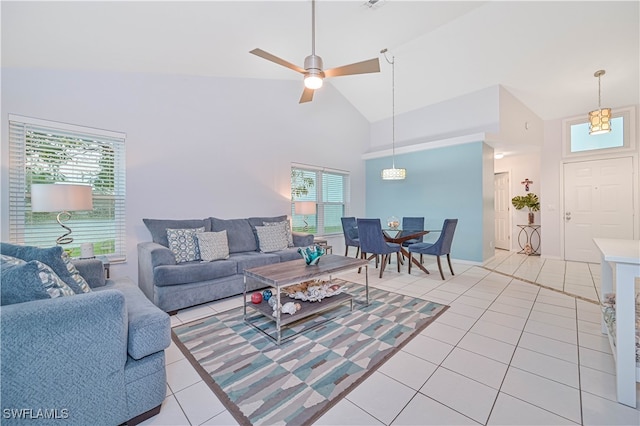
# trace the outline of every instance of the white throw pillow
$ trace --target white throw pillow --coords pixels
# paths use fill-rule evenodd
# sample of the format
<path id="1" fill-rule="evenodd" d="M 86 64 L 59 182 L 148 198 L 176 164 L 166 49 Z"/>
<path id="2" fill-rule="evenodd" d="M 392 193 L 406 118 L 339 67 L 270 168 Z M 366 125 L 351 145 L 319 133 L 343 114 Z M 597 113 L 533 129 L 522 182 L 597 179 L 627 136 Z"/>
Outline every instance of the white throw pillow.
<path id="1" fill-rule="evenodd" d="M 265 226 L 278 226 L 284 224 L 284 231 L 287 238 L 288 246 L 289 247 L 294 247 L 293 238 L 289 221 L 287 220 L 288 221 L 276 222 L 263 222 L 264 227 Z"/>
<path id="2" fill-rule="evenodd" d="M 204 227 L 199 228 L 173 229 L 167 228 L 167 237 L 170 249 L 174 254 L 177 263 L 200 260 L 200 254 L 196 238 L 196 233 L 200 232 L 204 232 Z"/>
<path id="3" fill-rule="evenodd" d="M 259 245 L 259 250 L 265 253 L 277 251 L 286 249 L 288 247 L 288 243 L 285 231 L 285 227 L 284 223 L 272 226 L 255 227 L 258 237 Z"/>
<path id="4" fill-rule="evenodd" d="M 201 260 L 206 262 L 229 258 L 229 248 L 228 244 L 227 231 L 224 230 L 219 232 L 205 232 L 197 233 L 196 236 Z"/>

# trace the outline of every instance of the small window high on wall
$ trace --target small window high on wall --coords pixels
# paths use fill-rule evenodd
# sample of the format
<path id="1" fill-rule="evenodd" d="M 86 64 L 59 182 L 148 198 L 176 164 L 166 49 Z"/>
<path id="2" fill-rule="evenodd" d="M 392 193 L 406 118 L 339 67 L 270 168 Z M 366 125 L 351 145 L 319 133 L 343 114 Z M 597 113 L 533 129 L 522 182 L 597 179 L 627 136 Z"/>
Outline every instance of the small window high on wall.
<path id="1" fill-rule="evenodd" d="M 563 148 L 564 157 L 568 157 L 592 155 L 597 155 L 631 150 L 635 149 L 635 138 L 634 134 L 635 124 L 635 108 L 629 108 L 613 111 L 611 123 L 612 127 L 611 132 L 597 135 L 589 135 L 589 124 L 586 116 L 569 119 L 563 121 Z"/>

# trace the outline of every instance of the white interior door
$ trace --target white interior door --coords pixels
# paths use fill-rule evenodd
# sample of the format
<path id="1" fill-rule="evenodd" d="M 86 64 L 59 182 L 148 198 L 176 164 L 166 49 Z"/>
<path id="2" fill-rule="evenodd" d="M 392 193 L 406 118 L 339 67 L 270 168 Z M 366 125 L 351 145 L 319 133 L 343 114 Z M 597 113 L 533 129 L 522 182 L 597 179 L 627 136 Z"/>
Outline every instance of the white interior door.
<path id="1" fill-rule="evenodd" d="M 507 250 L 510 250 L 510 232 L 511 228 L 510 221 L 509 173 L 504 172 L 494 174 L 495 208 L 495 248 Z"/>
<path id="2" fill-rule="evenodd" d="M 564 164 L 564 200 L 565 260 L 600 263 L 599 253 L 593 241 L 595 237 L 633 239 L 633 166 L 631 157 L 570 163 Z"/>

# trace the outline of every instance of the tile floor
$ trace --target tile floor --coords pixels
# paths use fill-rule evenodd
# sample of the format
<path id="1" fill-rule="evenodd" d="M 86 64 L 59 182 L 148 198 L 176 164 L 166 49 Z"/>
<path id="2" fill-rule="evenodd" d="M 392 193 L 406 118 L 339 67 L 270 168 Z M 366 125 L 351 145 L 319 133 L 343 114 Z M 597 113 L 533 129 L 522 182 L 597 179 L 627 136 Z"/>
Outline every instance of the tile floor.
<path id="1" fill-rule="evenodd" d="M 617 403 L 615 397 L 614 360 L 607 340 L 600 332 L 600 313 L 597 305 L 587 300 L 597 300 L 598 265 L 559 261 L 498 251 L 494 259 L 483 267 L 454 263 L 455 277 L 445 274 L 446 280 L 440 281 L 433 258 L 425 259 L 426 266 L 433 274 L 427 275 L 415 269 L 411 275 L 396 272 L 395 265 L 386 269 L 382 280 L 373 266 L 369 272 L 369 285 L 450 305 L 449 309 L 364 382 L 340 401 L 315 424 L 322 425 L 558 425 L 573 424 L 596 425 L 640 425 L 640 411 Z M 143 425 L 233 425 L 237 423 L 173 344 L 166 352 L 167 374 L 167 395 L 159 415 L 146 421 Z M 181 311 L 171 319 L 174 325 L 226 310 L 241 303 L 241 298 L 234 298 Z M 340 277 L 356 282 L 364 282 L 364 276 L 348 272 Z"/>

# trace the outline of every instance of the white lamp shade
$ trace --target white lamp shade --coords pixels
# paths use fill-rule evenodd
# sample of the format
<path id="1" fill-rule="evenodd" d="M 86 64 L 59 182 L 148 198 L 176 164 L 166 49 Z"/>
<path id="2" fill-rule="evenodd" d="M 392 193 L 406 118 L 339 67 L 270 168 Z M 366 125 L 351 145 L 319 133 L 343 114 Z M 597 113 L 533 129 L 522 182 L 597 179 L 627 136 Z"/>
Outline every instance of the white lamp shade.
<path id="1" fill-rule="evenodd" d="M 92 195 L 92 187 L 88 185 L 70 184 L 33 184 L 31 187 L 31 204 L 33 212 L 52 212 L 93 210 Z"/>
<path id="2" fill-rule="evenodd" d="M 316 203 L 313 201 L 298 201 L 300 202 L 295 202 L 295 213 L 301 215 L 311 215 L 316 214 Z"/>

